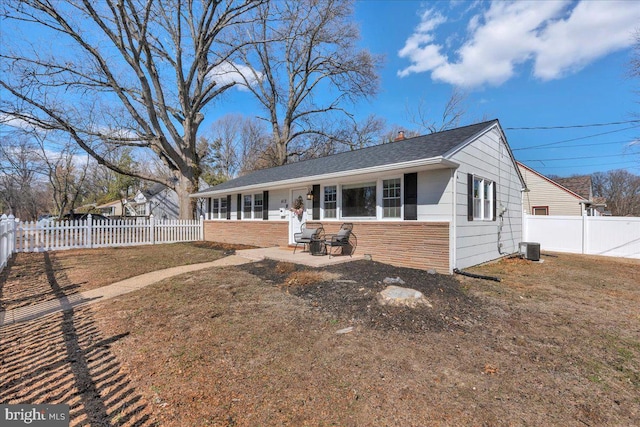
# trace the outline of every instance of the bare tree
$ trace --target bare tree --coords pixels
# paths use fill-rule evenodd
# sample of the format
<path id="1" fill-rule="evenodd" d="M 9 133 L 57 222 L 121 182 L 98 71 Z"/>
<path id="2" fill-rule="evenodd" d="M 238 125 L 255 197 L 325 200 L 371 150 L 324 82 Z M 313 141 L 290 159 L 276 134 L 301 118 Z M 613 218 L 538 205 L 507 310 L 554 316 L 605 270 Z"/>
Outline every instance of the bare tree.
<path id="1" fill-rule="evenodd" d="M 247 172 L 273 166 L 269 148 L 269 138 L 263 122 L 254 117 L 249 117 L 238 114 L 227 114 L 214 122 L 209 133 L 203 139 L 206 143 L 208 152 L 206 160 L 212 164 L 206 166 L 211 168 L 211 174 L 223 180 L 227 180 Z"/>
<path id="2" fill-rule="evenodd" d="M 438 121 L 434 120 L 429 110 L 425 104 L 425 100 L 421 99 L 415 112 L 411 111 L 407 108 L 407 114 L 414 125 L 418 126 L 418 132 L 423 133 L 435 133 L 454 128 L 459 126 L 460 122 L 466 113 L 465 103 L 467 95 L 459 90 L 458 88 L 454 88 L 444 108 Z"/>
<path id="3" fill-rule="evenodd" d="M 608 208 L 614 216 L 640 216 L 640 177 L 622 169 L 620 170 L 615 170 L 604 173 L 594 173 L 592 177 L 594 196 L 605 197 Z"/>
<path id="4" fill-rule="evenodd" d="M 181 218 L 192 217 L 196 200 L 189 200 L 189 194 L 197 190 L 201 172 L 196 135 L 204 117 L 205 107 L 236 83 L 213 72 L 217 67 L 228 63 L 230 56 L 238 46 L 229 43 L 230 31 L 235 27 L 247 24 L 248 13 L 266 0 L 103 0 L 96 2 L 89 0 L 15 0 L 3 2 L 1 11 L 3 20 L 0 85 L 4 92 L 0 105 L 0 115 L 25 121 L 42 129 L 64 133 L 100 163 L 121 174 L 129 174 L 148 181 L 160 182 L 176 191 L 179 197 Z M 125 147 L 152 152 L 172 174 L 169 178 L 147 173 L 142 170 L 124 170 L 110 160 L 110 153 Z"/>
<path id="5" fill-rule="evenodd" d="M 313 147 L 312 155 L 307 157 L 320 157 L 348 150 L 355 150 L 379 144 L 386 142 L 384 137 L 385 133 L 386 123 L 384 119 L 373 114 L 371 114 L 359 122 L 348 118 L 338 123 L 336 130 L 332 131 L 332 137 L 321 137 L 310 146 Z"/>
<path id="6" fill-rule="evenodd" d="M 640 78 L 640 29 L 638 29 L 635 34 L 634 52 L 630 62 L 630 73 L 632 77 Z"/>
<path id="7" fill-rule="evenodd" d="M 79 157 L 80 148 L 72 142 L 68 140 L 53 153 L 47 145 L 47 133 L 39 132 L 35 130 L 30 133 L 32 140 L 37 142 L 39 156 L 44 166 L 49 185 L 51 197 L 54 204 L 55 213 L 61 215 L 76 208 L 83 198 L 85 191 L 85 182 L 89 165 L 89 156 Z"/>
<path id="8" fill-rule="evenodd" d="M 37 147 L 27 136 L 14 134 L 3 138 L 0 148 L 0 214 L 9 213 L 24 220 L 32 220 L 37 218 L 38 214 L 49 210 L 49 200 L 47 193 L 46 183 L 43 179 L 45 170 L 45 166 L 38 154 Z"/>
<path id="9" fill-rule="evenodd" d="M 282 0 L 275 2 L 268 2 L 255 9 L 257 17 L 248 33 L 238 34 L 238 38 L 248 38 L 252 41 L 239 49 L 234 56 L 233 71 L 244 78 L 244 85 L 257 99 L 265 114 L 262 119 L 269 123 L 272 133 L 272 153 L 278 166 L 303 156 L 309 147 L 307 136 L 314 135 L 332 136 L 321 125 L 321 121 L 340 121 L 335 116 L 348 115 L 347 106 L 350 102 L 371 96 L 377 92 L 378 80 L 376 69 L 381 59 L 356 46 L 360 33 L 352 18 L 353 0 Z"/>

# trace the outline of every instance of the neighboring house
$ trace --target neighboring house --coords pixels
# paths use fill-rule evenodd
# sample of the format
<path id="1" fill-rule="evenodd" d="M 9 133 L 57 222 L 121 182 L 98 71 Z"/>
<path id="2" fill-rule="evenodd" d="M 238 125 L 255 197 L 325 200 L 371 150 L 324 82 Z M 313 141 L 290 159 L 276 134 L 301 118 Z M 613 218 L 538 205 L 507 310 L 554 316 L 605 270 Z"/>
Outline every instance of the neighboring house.
<path id="1" fill-rule="evenodd" d="M 523 206 L 525 212 L 534 215 L 580 215 L 596 216 L 601 214 L 602 209 L 605 205 L 602 199 L 593 197 L 591 177 L 586 175 L 567 178 L 550 179 L 518 161 L 517 163 L 529 191 L 524 195 Z"/>
<path id="2" fill-rule="evenodd" d="M 153 214 L 156 219 L 179 219 L 179 207 L 177 195 L 175 191 L 159 183 L 155 183 L 146 190 L 139 191 L 128 205 L 134 211 L 136 216 L 143 216 L 147 217 Z"/>
<path id="3" fill-rule="evenodd" d="M 149 217 L 152 213 L 156 219 L 177 219 L 179 215 L 178 197 L 175 191 L 161 184 L 157 183 L 147 189 L 138 191 L 134 197 L 125 201 L 124 203 L 120 200 L 113 201 L 96 207 L 103 215 L 115 217 Z"/>
<path id="4" fill-rule="evenodd" d="M 191 196 L 206 200 L 207 211 L 204 227 L 205 240 L 261 246 L 286 246 L 294 243 L 293 236 L 304 222 L 322 222 L 327 234 L 335 233 L 343 222 L 353 223 L 358 242 L 357 253 L 371 255 L 372 259 L 386 263 L 447 273 L 517 252 L 522 233 L 522 200 L 521 195 L 524 185 L 506 138 L 497 119 L 446 131 L 257 171 L 195 193 Z M 300 198 L 305 205 L 300 216 L 290 210 Z"/>
<path id="5" fill-rule="evenodd" d="M 103 215 L 111 217 L 118 217 L 122 216 L 123 208 L 123 204 L 121 200 L 117 200 L 96 206 L 95 209 L 99 211 Z"/>

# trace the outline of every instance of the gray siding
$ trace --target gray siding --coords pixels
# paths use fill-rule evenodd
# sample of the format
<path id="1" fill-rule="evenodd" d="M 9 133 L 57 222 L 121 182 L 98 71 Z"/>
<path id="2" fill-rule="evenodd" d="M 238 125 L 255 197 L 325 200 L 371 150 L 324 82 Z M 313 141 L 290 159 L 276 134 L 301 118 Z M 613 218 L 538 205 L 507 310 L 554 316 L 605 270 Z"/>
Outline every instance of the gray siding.
<path id="1" fill-rule="evenodd" d="M 436 170 L 424 171 L 418 173 L 418 221 L 451 221 L 452 209 L 453 197 L 451 175 L 451 169 L 440 169 Z"/>
<path id="2" fill-rule="evenodd" d="M 464 268 L 499 258 L 504 255 L 517 252 L 522 233 L 522 204 L 521 193 L 522 185 L 514 162 L 507 145 L 501 139 L 501 133 L 497 128 L 493 128 L 455 154 L 450 158 L 460 164 L 456 174 L 456 210 L 455 267 Z M 496 221 L 485 221 L 479 220 L 467 221 L 467 175 L 470 173 L 495 182 L 497 187 L 496 202 L 499 214 L 501 205 L 506 208 L 502 222 L 498 214 Z"/>

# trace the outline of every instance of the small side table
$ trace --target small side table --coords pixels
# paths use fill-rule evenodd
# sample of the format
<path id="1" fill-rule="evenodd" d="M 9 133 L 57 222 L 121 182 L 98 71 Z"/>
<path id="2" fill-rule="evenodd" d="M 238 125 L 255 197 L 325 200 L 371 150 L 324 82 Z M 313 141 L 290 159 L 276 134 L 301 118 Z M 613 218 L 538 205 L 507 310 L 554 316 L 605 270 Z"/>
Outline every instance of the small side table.
<path id="1" fill-rule="evenodd" d="M 324 241 L 325 240 L 317 239 L 312 239 L 309 245 L 309 250 L 311 255 L 318 256 L 326 255 L 327 253 L 326 245 Z"/>

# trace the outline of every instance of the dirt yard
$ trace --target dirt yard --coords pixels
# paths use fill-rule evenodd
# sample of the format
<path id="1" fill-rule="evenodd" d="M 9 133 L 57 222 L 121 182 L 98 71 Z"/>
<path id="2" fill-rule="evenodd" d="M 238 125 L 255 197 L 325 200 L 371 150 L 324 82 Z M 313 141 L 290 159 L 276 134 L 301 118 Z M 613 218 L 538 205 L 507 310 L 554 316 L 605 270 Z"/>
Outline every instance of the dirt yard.
<path id="1" fill-rule="evenodd" d="M 481 426 L 625 426 L 640 425 L 640 261 L 557 254 L 543 257 L 542 264 L 513 258 L 468 271 L 502 278 L 499 282 L 456 276 L 431 275 L 423 271 L 396 268 L 370 261 L 357 261 L 319 270 L 269 261 L 195 272 L 173 278 L 134 293 L 87 307 L 0 329 L 0 403 L 70 403 L 73 425 L 190 426 Z M 60 251 L 47 256 L 19 254 L 0 279 L 0 301 L 5 309 L 43 299 L 43 294 L 58 295 L 143 272 L 159 257 L 174 262 L 216 259 L 229 248 L 185 245 L 168 245 L 125 249 L 114 251 L 84 251 L 72 257 Z M 415 309 L 380 307 L 375 299 L 386 277 L 400 277 L 408 286 L 424 293 L 433 306 Z"/>

